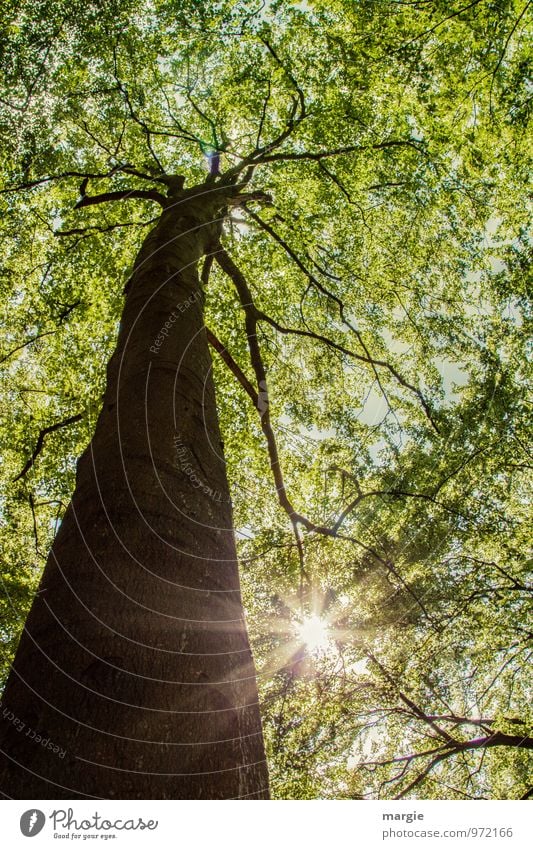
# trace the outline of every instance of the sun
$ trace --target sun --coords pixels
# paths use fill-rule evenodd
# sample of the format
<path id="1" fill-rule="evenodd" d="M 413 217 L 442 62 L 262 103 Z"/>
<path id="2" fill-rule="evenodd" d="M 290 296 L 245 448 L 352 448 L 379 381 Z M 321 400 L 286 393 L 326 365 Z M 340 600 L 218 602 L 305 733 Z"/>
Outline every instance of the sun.
<path id="1" fill-rule="evenodd" d="M 303 643 L 309 652 L 313 654 L 321 654 L 327 652 L 331 646 L 331 637 L 328 622 L 315 614 L 313 614 L 303 619 L 297 626 L 296 631 L 298 639 Z"/>

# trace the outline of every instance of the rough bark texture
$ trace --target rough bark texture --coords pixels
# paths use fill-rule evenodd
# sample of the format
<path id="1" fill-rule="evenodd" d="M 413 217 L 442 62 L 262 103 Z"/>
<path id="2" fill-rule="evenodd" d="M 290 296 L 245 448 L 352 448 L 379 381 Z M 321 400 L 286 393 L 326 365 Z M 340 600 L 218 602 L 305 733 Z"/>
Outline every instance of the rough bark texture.
<path id="1" fill-rule="evenodd" d="M 224 198 L 188 191 L 181 201 L 168 206 L 142 246 L 129 284 L 116 351 L 109 364 L 106 394 L 93 439 L 78 463 L 76 488 L 49 557 L 2 700 L 0 791 L 10 798 L 156 798 L 181 799 L 268 798 L 268 783 L 253 664 L 243 617 L 230 500 L 218 424 L 210 358 L 202 314 L 203 298 L 196 265 L 217 238 Z M 170 319 L 167 337 L 161 340 L 160 331 Z"/>

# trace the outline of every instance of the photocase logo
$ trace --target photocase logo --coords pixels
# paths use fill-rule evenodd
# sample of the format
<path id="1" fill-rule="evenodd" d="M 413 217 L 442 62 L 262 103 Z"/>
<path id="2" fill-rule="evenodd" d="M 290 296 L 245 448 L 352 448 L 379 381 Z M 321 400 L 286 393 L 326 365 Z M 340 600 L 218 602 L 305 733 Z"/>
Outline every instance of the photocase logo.
<path id="1" fill-rule="evenodd" d="M 20 821 L 20 828 L 23 835 L 29 837 L 36 836 L 42 829 L 45 823 L 45 816 L 43 812 L 37 809 L 31 809 L 22 814 Z"/>

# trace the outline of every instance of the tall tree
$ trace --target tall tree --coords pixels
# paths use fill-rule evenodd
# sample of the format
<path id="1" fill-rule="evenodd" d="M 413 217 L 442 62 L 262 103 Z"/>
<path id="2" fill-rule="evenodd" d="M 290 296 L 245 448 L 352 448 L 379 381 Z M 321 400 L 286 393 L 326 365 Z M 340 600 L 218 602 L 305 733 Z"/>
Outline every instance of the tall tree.
<path id="1" fill-rule="evenodd" d="M 525 463 L 511 465 L 506 423 L 512 418 L 512 439 L 523 445 L 522 363 L 528 110 L 527 3 L 332 2 L 255 4 L 185 3 L 31 5 L 7 22 L 1 128 L 5 150 L 4 290 L 10 401 L 2 427 L 14 436 L 7 457 L 6 638 L 13 646 L 20 632 L 13 611 L 26 609 L 52 529 L 59 525 L 3 694 L 2 793 L 13 797 L 266 798 L 269 793 L 255 679 L 240 594 L 234 528 L 240 538 L 246 606 L 261 670 L 262 699 L 277 796 L 348 795 L 433 793 L 427 782 L 455 758 L 503 747 L 519 753 L 510 770 L 522 795 L 522 754 L 532 739 L 524 721 L 522 688 L 480 675 L 474 657 L 496 665 L 509 646 L 521 669 L 524 647 L 512 632 L 529 590 L 520 557 Z M 489 691 L 496 713 L 477 715 L 455 675 L 471 673 L 481 703 Z M 388 723 L 378 751 L 365 715 L 370 695 L 372 716 Z M 425 673 L 438 643 L 446 693 Z M 495 621 L 485 602 L 493 593 L 513 596 Z M 517 554 L 503 586 L 495 582 L 504 551 Z M 461 779 L 461 792 L 479 793 L 473 766 Z M 458 618 L 463 622 L 461 648 L 453 637 Z M 73 458 L 89 437 L 74 476 Z M 467 734 L 479 722 L 485 737 Z"/>

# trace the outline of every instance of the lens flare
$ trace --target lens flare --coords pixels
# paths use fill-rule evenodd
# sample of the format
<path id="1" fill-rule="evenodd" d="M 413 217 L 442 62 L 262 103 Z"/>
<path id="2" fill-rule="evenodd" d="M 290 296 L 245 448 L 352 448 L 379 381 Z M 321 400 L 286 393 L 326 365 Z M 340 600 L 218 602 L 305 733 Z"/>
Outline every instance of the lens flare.
<path id="1" fill-rule="evenodd" d="M 328 623 L 317 615 L 313 614 L 305 618 L 297 627 L 297 637 L 310 653 L 319 654 L 328 651 L 331 645 L 331 640 Z"/>

